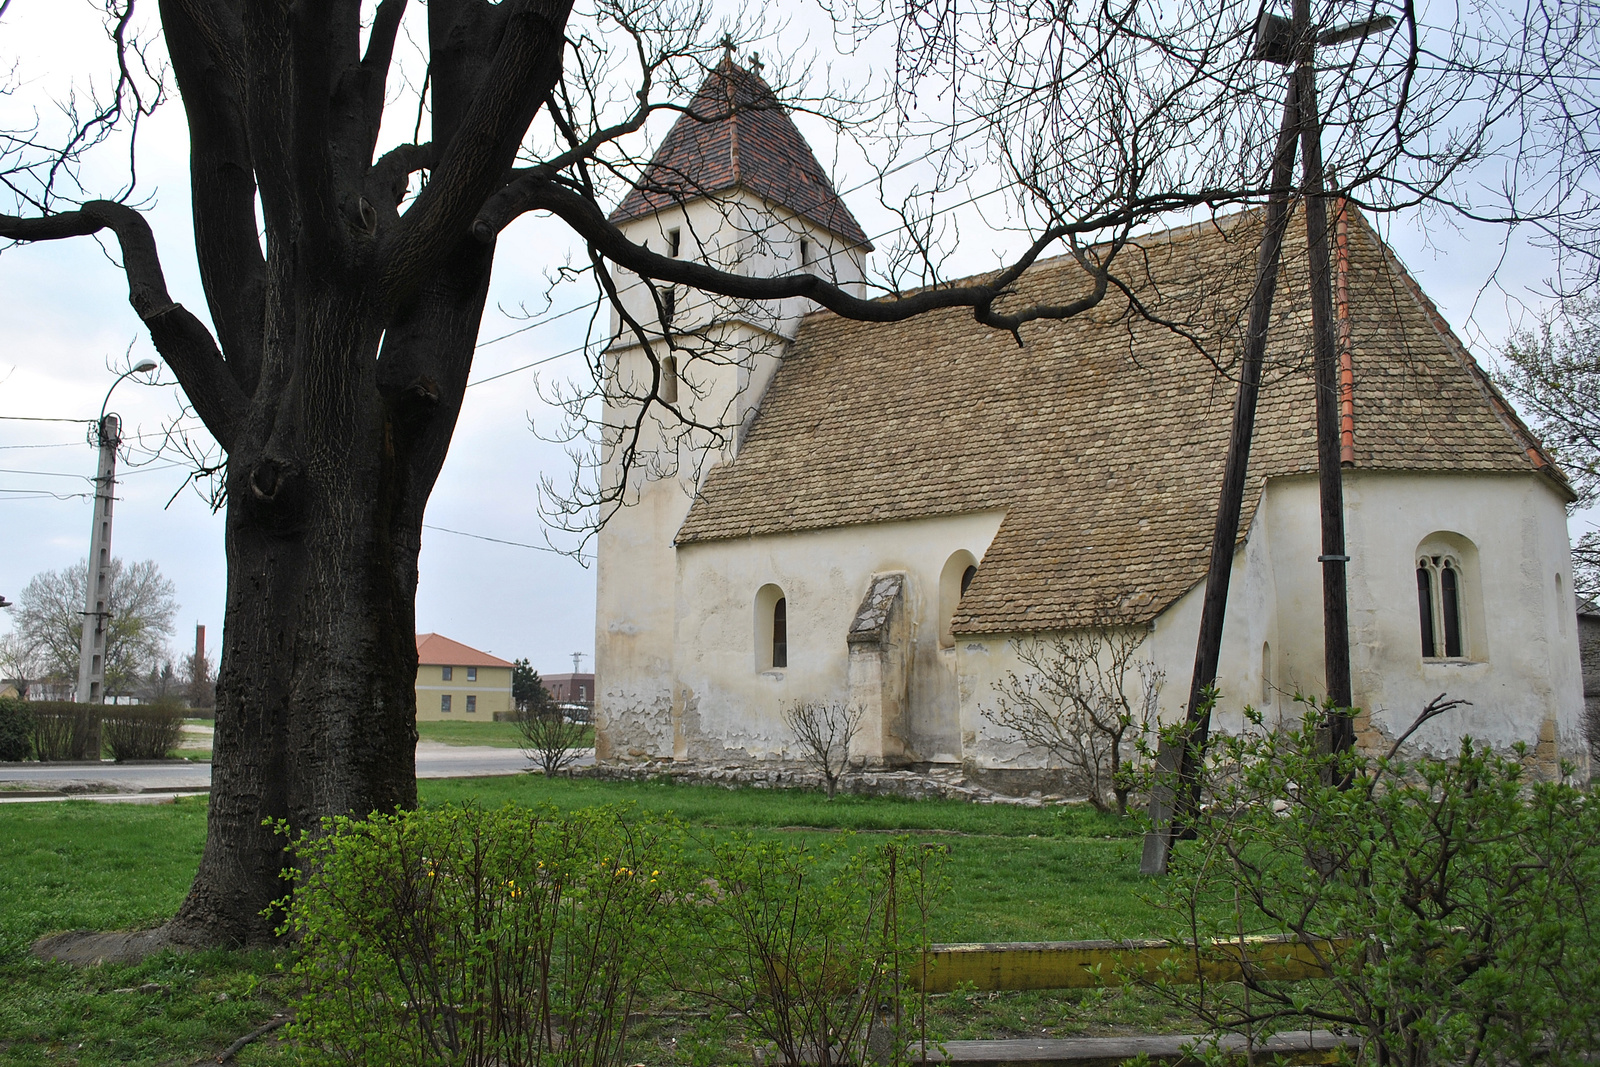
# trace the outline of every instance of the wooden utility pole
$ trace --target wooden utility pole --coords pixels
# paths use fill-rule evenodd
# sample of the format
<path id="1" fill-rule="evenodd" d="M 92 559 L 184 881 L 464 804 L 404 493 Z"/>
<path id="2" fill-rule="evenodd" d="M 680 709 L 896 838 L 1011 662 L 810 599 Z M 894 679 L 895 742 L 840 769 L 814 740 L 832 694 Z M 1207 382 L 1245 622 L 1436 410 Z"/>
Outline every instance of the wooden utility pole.
<path id="1" fill-rule="evenodd" d="M 1325 695 L 1341 710 L 1352 704 L 1341 458 L 1338 353 L 1334 331 L 1325 184 L 1314 66 L 1316 46 L 1354 41 L 1394 25 L 1387 15 L 1318 33 L 1311 26 L 1310 0 L 1294 0 L 1293 18 L 1288 20 L 1263 11 L 1257 23 L 1253 58 L 1292 66 L 1252 298 L 1250 322 L 1210 557 L 1184 734 L 1175 751 L 1164 742 L 1158 755 L 1158 772 L 1166 778 L 1153 792 L 1150 807 L 1153 830 L 1145 836 L 1141 873 L 1164 874 L 1172 841 L 1185 808 L 1198 802 L 1198 766 L 1210 734 L 1209 694 L 1216 682 L 1232 561 L 1237 540 L 1261 368 L 1288 212 L 1296 137 L 1300 142 L 1303 161 L 1301 197 L 1305 203 L 1312 312 L 1324 615 Z M 1352 717 L 1344 712 L 1331 722 L 1331 743 L 1336 751 L 1354 746 Z"/>
<path id="2" fill-rule="evenodd" d="M 1347 575 L 1338 410 L 1338 360 L 1334 323 L 1326 197 L 1314 61 L 1315 42 L 1310 27 L 1310 0 L 1295 0 L 1293 23 L 1297 50 L 1295 76 L 1301 113 L 1302 182 L 1306 216 L 1308 261 L 1311 295 L 1321 528 L 1325 679 L 1325 697 L 1338 709 L 1348 709 L 1352 703 L 1349 645 Z M 1338 714 L 1331 725 L 1334 749 L 1344 749 L 1353 745 L 1353 729 L 1348 713 Z"/>
<path id="3" fill-rule="evenodd" d="M 1295 148 L 1300 122 L 1296 80 L 1288 80 L 1284 112 L 1277 140 L 1264 227 L 1258 250 L 1258 262 L 1216 522 L 1212 542 L 1184 735 L 1176 753 L 1164 742 L 1157 762 L 1165 772 L 1176 771 L 1183 790 L 1174 790 L 1170 781 L 1158 784 L 1149 806 L 1153 827 L 1145 838 L 1140 870 L 1146 874 L 1165 873 L 1177 810 L 1194 799 L 1184 795 L 1195 780 L 1196 764 L 1209 736 L 1210 707 L 1206 697 L 1216 680 L 1224 618 L 1244 492 L 1267 335 L 1291 201 Z"/>

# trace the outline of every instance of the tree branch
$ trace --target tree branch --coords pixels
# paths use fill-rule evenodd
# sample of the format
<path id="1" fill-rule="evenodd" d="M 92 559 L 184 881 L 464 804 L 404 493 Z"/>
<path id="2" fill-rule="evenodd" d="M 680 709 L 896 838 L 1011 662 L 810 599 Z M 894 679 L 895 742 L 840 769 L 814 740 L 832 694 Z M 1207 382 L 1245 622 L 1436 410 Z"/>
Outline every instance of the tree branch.
<path id="1" fill-rule="evenodd" d="M 644 276 L 741 299 L 770 300 L 804 296 L 845 317 L 864 321 L 897 322 L 940 308 L 970 307 L 981 323 L 1008 331 L 1039 318 L 1068 318 L 1094 307 L 1105 295 L 1109 261 L 1090 273 L 1096 281 L 1092 292 L 1069 304 L 1033 307 L 1013 315 L 999 315 L 991 307 L 1051 243 L 1075 233 L 1101 231 L 1127 214 L 1052 227 L 1013 265 L 984 283 L 952 288 L 931 288 L 897 299 L 866 299 L 850 294 L 842 288 L 811 273 L 794 273 L 771 277 L 754 277 L 728 273 L 698 261 L 667 257 L 628 240 L 604 215 L 594 202 L 546 178 L 528 172 L 488 200 L 472 224 L 472 234 L 481 241 L 489 241 L 516 216 L 531 210 L 547 210 L 563 219 L 605 257 Z"/>
<path id="2" fill-rule="evenodd" d="M 392 149 L 372 165 L 371 181 L 379 188 L 388 191 L 397 206 L 403 199 L 408 188 L 410 174 L 425 169 L 431 169 L 436 161 L 437 155 L 433 142 L 422 144 L 402 144 Z"/>
<path id="3" fill-rule="evenodd" d="M 160 7 L 167 45 L 186 111 L 191 137 L 191 190 L 197 259 L 211 317 L 231 371 L 245 393 L 254 392 L 262 356 L 266 291 L 266 264 L 257 232 L 254 168 L 238 84 L 218 62 L 203 30 L 188 17 L 187 5 L 177 0 L 162 0 Z"/>
<path id="4" fill-rule="evenodd" d="M 152 232 L 143 215 L 126 205 L 101 200 L 88 202 L 78 211 L 39 218 L 24 218 L 0 214 L 0 238 L 32 242 L 90 235 L 106 228 L 114 231 L 119 241 L 129 285 L 129 301 L 146 325 L 158 351 L 178 377 L 199 416 L 225 450 L 230 448 L 248 399 L 233 378 L 211 334 L 198 319 L 169 296 Z"/>
<path id="5" fill-rule="evenodd" d="M 381 290 L 388 300 L 400 299 L 447 256 L 488 196 L 505 181 L 521 142 L 541 104 L 560 77 L 565 26 L 573 0 L 523 0 L 515 5 L 508 0 L 500 9 L 509 10 L 493 58 L 459 124 L 446 141 L 435 131 L 440 157 L 431 182 L 405 214 L 391 239 Z M 436 105 L 451 74 L 442 68 L 436 48 L 433 71 Z"/>
<path id="6" fill-rule="evenodd" d="M 392 60 L 394 46 L 408 0 L 381 0 L 374 14 L 366 52 L 359 65 L 367 78 L 365 89 L 365 114 L 369 135 L 367 143 L 372 144 L 377 141 L 385 100 L 386 76 Z"/>

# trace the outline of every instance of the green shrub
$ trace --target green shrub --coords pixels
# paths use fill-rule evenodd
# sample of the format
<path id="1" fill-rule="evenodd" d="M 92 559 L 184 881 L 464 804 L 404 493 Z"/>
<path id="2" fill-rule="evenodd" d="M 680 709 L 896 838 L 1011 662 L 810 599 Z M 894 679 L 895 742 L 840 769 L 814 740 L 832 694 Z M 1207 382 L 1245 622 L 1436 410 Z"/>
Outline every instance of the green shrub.
<path id="1" fill-rule="evenodd" d="M 925 1004 L 914 991 L 913 972 L 926 948 L 928 911 L 939 884 L 944 851 L 897 839 L 877 847 L 848 851 L 848 838 L 809 848 L 740 837 L 710 844 L 716 876 L 706 880 L 683 941 L 691 956 L 690 966 L 678 974 L 680 988 L 741 1020 L 751 1037 L 772 1045 L 784 1067 L 828 1067 L 869 1062 L 903 1062 L 912 1039 L 925 1039 Z"/>
<path id="2" fill-rule="evenodd" d="M 142 705 L 114 705 L 102 707 L 102 741 L 117 762 L 163 759 L 178 743 L 186 710 L 177 700 L 162 700 Z"/>
<path id="3" fill-rule="evenodd" d="M 29 706 L 34 722 L 33 745 L 38 759 L 42 761 L 59 761 L 99 759 L 99 751 L 93 751 L 97 734 L 98 715 L 103 706 L 61 701 L 31 701 Z"/>
<path id="4" fill-rule="evenodd" d="M 1165 900 L 1180 915 L 1181 943 L 1198 936 L 1197 963 L 1240 955 L 1242 937 L 1263 932 L 1318 940 L 1326 981 L 1277 983 L 1252 973 L 1244 983 L 1184 987 L 1146 975 L 1184 1009 L 1197 1012 L 1218 1031 L 1264 1035 L 1314 1021 L 1348 1028 L 1363 1037 L 1358 1061 L 1402 1065 L 1587 1062 L 1600 1040 L 1600 814 L 1594 796 L 1565 781 L 1530 781 L 1521 763 L 1463 739 L 1453 757 L 1404 760 L 1325 752 L 1319 734 L 1328 713 L 1317 710 L 1296 730 L 1269 734 L 1253 714 L 1255 733 L 1214 740 L 1205 773 L 1211 800 L 1193 820 L 1197 839 L 1175 850 Z M 1439 700 L 1424 712 L 1424 720 L 1457 703 Z"/>
<path id="5" fill-rule="evenodd" d="M 301 942 L 295 971 L 306 983 L 295 1023 L 305 1054 L 313 1061 L 379 1065 L 412 1064 L 512 1067 L 535 1064 L 599 1065 L 618 1062 L 639 987 L 650 973 L 659 973 L 670 912 L 694 882 L 685 876 L 682 829 L 676 822 L 651 818 L 628 819 L 612 808 L 573 812 L 507 807 L 494 811 L 454 807 L 324 822 L 321 835 L 302 838 L 294 848 L 301 871 L 284 928 Z"/>
<path id="6" fill-rule="evenodd" d="M 33 717 L 26 702 L 12 698 L 0 698 L 0 761 L 11 762 L 26 760 L 32 753 Z"/>

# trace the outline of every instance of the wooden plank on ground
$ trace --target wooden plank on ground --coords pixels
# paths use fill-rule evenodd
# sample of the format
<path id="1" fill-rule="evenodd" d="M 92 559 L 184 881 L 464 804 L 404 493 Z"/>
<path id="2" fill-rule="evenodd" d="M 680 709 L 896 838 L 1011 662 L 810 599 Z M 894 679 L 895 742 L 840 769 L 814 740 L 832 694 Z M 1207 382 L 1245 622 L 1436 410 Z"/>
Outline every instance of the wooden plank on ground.
<path id="1" fill-rule="evenodd" d="M 1199 1066 L 1199 1059 L 1189 1051 L 1203 1040 L 1194 1036 L 1156 1035 L 1152 1036 L 1092 1037 L 946 1042 L 941 1049 L 932 1049 L 920 1063 L 954 1065 L 962 1067 L 1117 1067 L 1143 1053 L 1152 1063 Z M 1354 1053 L 1359 1043 L 1355 1036 L 1334 1034 L 1328 1031 L 1291 1031 L 1257 1044 L 1254 1052 L 1266 1062 L 1301 1065 L 1319 1065 L 1337 1062 L 1342 1053 Z M 1245 1040 L 1237 1035 L 1228 1035 L 1217 1042 L 1233 1061 L 1245 1061 Z"/>
<path id="2" fill-rule="evenodd" d="M 1253 977 L 1269 980 L 1299 980 L 1326 975 L 1325 962 L 1334 952 L 1348 947 L 1349 941 L 1319 939 L 1304 941 L 1289 937 L 1251 937 L 1241 943 L 1212 943 L 1198 956 L 1192 949 L 1154 940 L 947 944 L 931 945 L 927 953 L 925 989 L 929 992 L 949 992 L 963 987 L 981 990 L 1016 990 L 1058 988 L 1086 988 L 1122 984 L 1126 975 L 1141 974 L 1178 983 L 1243 980 L 1247 964 Z"/>

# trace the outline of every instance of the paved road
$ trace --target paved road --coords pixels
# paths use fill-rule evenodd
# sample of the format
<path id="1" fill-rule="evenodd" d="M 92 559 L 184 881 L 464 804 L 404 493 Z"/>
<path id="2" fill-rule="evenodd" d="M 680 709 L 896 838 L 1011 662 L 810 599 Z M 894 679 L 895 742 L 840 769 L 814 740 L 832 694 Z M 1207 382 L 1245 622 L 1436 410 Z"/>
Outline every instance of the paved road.
<path id="1" fill-rule="evenodd" d="M 120 794 L 136 794 L 146 790 L 193 790 L 210 786 L 210 764 L 173 762 L 121 765 L 105 762 L 98 764 L 0 764 L 0 783 L 14 783 L 27 790 L 114 791 Z M 447 778 L 510 775 L 526 771 L 532 766 L 520 749 L 479 746 L 454 746 L 433 742 L 418 742 L 416 753 L 418 778 Z M 594 763 L 592 749 L 577 761 L 581 765 Z M 6 792 L 0 789 L 0 802 L 4 802 Z"/>

